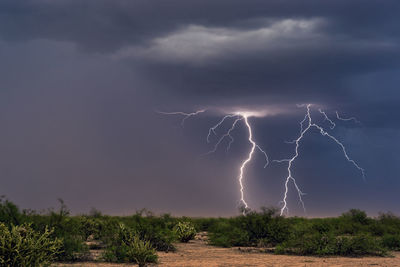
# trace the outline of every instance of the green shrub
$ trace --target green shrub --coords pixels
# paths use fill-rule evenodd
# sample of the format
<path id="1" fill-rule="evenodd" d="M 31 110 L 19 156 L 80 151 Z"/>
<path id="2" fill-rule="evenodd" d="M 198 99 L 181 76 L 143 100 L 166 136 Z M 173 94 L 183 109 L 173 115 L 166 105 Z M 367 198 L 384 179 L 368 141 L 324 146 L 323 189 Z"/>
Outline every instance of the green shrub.
<path id="1" fill-rule="evenodd" d="M 54 230 L 50 236 L 62 240 L 62 252 L 57 254 L 57 261 L 77 261 L 86 259 L 89 253 L 89 250 L 87 246 L 84 242 L 86 241 L 85 234 L 83 228 L 82 220 L 78 217 L 69 216 L 69 211 L 63 201 L 60 199 L 61 208 L 57 211 L 50 210 L 47 214 L 42 215 L 36 214 L 31 214 L 24 219 L 29 222 L 30 222 L 33 229 L 42 232 L 48 227 Z"/>
<path id="2" fill-rule="evenodd" d="M 302 236 L 297 239 L 292 239 L 278 246 L 274 253 L 280 254 L 285 253 L 301 255 L 313 255 L 324 256 L 331 255 L 352 256 L 373 255 L 382 256 L 386 254 L 386 250 L 381 245 L 378 239 L 365 234 L 361 234 L 354 236 L 335 236 L 331 233 L 322 234 L 313 232 Z"/>
<path id="3" fill-rule="evenodd" d="M 386 248 L 392 250 L 400 250 L 400 235 L 397 235 L 387 234 L 382 237 L 382 245 Z"/>
<path id="4" fill-rule="evenodd" d="M 249 244 L 249 240 L 248 233 L 244 231 L 238 227 L 233 225 L 230 221 L 223 221 L 216 224 L 210 228 L 209 236 L 210 240 L 210 244 L 213 245 L 223 247 L 242 246 L 246 246 Z"/>
<path id="5" fill-rule="evenodd" d="M 57 255 L 57 260 L 60 261 L 79 261 L 86 260 L 89 255 L 89 247 L 83 242 L 86 241 L 82 239 L 82 236 L 78 235 L 70 235 L 66 234 L 61 240 L 62 240 L 62 252 L 58 254 Z"/>
<path id="6" fill-rule="evenodd" d="M 145 266 L 146 263 L 156 263 L 158 258 L 155 250 L 151 245 L 150 241 L 140 239 L 139 235 L 121 224 L 119 230 L 118 237 L 114 240 L 112 244 L 109 244 L 103 254 L 103 258 L 105 261 L 112 262 L 127 263 L 132 262 L 137 263 L 141 266 Z"/>
<path id="7" fill-rule="evenodd" d="M 38 232 L 33 230 L 29 224 L 24 224 L 20 226 L 11 226 L 10 230 L 4 223 L 0 223 L 0 266 L 48 266 L 56 257 L 60 250 L 62 243 L 61 239 L 51 239 L 52 232 L 46 228 L 43 233 Z"/>
<path id="8" fill-rule="evenodd" d="M 162 217 L 157 217 L 152 215 L 144 217 L 140 214 L 137 214 L 132 216 L 124 218 L 121 221 L 128 227 L 135 231 L 139 235 L 140 239 L 150 241 L 154 248 L 159 251 L 173 251 L 176 249 L 173 243 L 176 239 L 176 235 L 173 229 L 174 225 L 176 224 L 176 220 L 166 215 Z"/>
<path id="9" fill-rule="evenodd" d="M 335 239 L 336 243 L 335 250 L 335 255 L 349 256 L 353 256 L 372 255 L 382 256 L 386 254 L 386 250 L 382 247 L 378 239 L 366 234 L 361 234 L 351 237 L 338 237 Z"/>
<path id="10" fill-rule="evenodd" d="M 157 262 L 157 257 L 158 259 L 155 249 L 150 245 L 152 244 L 148 241 L 142 240 L 137 236 L 139 235 L 135 235 L 132 240 L 128 243 L 127 244 L 127 255 L 129 259 L 132 259 L 141 266 L 145 266 L 146 263 L 153 263 Z"/>
<path id="11" fill-rule="evenodd" d="M 277 210 L 272 208 L 262 208 L 261 212 L 249 211 L 245 215 L 228 219 L 220 219 L 220 223 L 214 223 L 214 225 L 209 228 L 210 236 L 210 243 L 214 245 L 226 247 L 237 246 L 274 246 L 288 239 L 290 226 L 288 220 L 278 215 Z"/>
<path id="12" fill-rule="evenodd" d="M 194 225 L 190 222 L 186 221 L 181 221 L 183 222 L 178 222 L 178 223 L 174 228 L 174 232 L 176 233 L 178 240 L 185 243 L 195 238 L 196 232 Z"/>
<path id="13" fill-rule="evenodd" d="M 208 230 L 222 219 L 223 218 L 192 218 L 193 222 L 197 231 L 210 231 Z"/>
<path id="14" fill-rule="evenodd" d="M 297 244 L 294 251 L 298 254 L 303 255 L 335 255 L 335 238 L 331 234 L 311 233 L 302 237 Z"/>
<path id="15" fill-rule="evenodd" d="M 100 218 L 96 217 L 91 217 L 83 216 L 79 218 L 82 229 L 82 231 L 85 240 L 91 237 L 94 239 L 98 240 L 100 237 L 100 233 L 103 227 L 103 222 Z"/>
<path id="16" fill-rule="evenodd" d="M 351 209 L 347 212 L 343 213 L 341 217 L 349 220 L 353 222 L 362 224 L 366 224 L 369 222 L 369 218 L 367 216 L 366 212 L 358 209 Z"/>
<path id="17" fill-rule="evenodd" d="M 0 221 L 9 226 L 12 225 L 17 225 L 21 223 L 22 216 L 20 212 L 18 207 L 13 203 L 4 198 L 4 196 L 0 196 Z"/>

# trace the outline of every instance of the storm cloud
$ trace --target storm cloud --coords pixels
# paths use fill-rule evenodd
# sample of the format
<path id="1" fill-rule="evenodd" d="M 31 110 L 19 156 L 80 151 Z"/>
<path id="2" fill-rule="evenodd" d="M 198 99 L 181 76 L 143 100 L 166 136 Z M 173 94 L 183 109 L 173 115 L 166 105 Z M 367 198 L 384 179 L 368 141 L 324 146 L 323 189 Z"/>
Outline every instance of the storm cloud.
<path id="1" fill-rule="evenodd" d="M 300 4 L 293 1 L 250 1 L 245 4 L 241 1 L 170 1 L 163 3 L 155 1 L 2 1 L 0 8 L 1 35 L 4 40 L 16 42 L 41 39 L 70 42 L 89 53 L 99 53 L 109 55 L 117 60 L 126 60 L 152 78 L 158 80 L 170 90 L 176 90 L 183 94 L 197 94 L 203 98 L 206 94 L 214 97 L 216 93 L 226 98 L 251 94 L 279 98 L 283 92 L 300 101 L 318 96 L 326 102 L 334 96 L 347 98 L 352 92 L 346 82 L 360 75 L 398 68 L 399 56 L 399 20 L 398 16 L 399 4 L 395 1 L 387 1 L 383 4 L 378 1 L 328 1 L 324 4 L 317 1 L 304 1 Z"/>

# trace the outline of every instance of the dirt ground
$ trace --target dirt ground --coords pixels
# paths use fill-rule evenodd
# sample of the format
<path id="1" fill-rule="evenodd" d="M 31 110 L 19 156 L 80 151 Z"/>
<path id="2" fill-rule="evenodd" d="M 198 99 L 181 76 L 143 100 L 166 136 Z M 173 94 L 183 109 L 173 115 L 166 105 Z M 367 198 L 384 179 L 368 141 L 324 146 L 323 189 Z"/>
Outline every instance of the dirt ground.
<path id="1" fill-rule="evenodd" d="M 244 266 L 289 267 L 352 267 L 367 266 L 400 267 L 400 253 L 396 252 L 392 253 L 393 257 L 366 257 L 358 258 L 336 257 L 327 257 L 323 258 L 317 257 L 275 255 L 257 249 L 241 248 L 220 248 L 207 245 L 205 234 L 199 234 L 196 239 L 186 244 L 177 244 L 177 251 L 172 253 L 166 253 L 162 252 L 158 253 L 160 262 L 156 265 L 149 265 L 153 267 L 219 267 Z M 66 264 L 60 264 L 54 265 L 59 267 L 63 266 L 68 267 L 72 266 L 107 267 L 138 266 L 136 265 L 112 264 L 90 262 Z"/>

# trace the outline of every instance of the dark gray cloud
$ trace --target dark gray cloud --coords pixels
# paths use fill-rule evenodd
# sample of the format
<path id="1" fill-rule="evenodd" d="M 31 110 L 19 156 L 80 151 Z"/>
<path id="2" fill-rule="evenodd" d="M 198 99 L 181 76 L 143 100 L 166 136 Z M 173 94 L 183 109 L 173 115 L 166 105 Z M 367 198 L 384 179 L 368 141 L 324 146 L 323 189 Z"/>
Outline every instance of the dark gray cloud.
<path id="1" fill-rule="evenodd" d="M 343 101 L 351 96 L 352 92 L 345 82 L 354 76 L 399 67 L 399 19 L 397 15 L 400 9 L 398 1 L 386 1 L 384 5 L 378 1 L 328 1 L 324 3 L 313 0 L 300 3 L 293 1 L 250 1 L 245 4 L 241 1 L 170 1 L 163 3 L 152 1 L 2 1 L 0 8 L 0 36 L 7 41 L 26 41 L 38 39 L 45 39 L 71 42 L 88 52 L 108 54 L 118 59 L 128 61 L 150 78 L 157 80 L 170 91 L 176 90 L 187 97 L 193 94 L 207 102 L 229 97 L 233 98 L 251 94 L 264 101 L 304 101 L 308 100 L 324 102 L 339 98 Z"/>
<path id="2" fill-rule="evenodd" d="M 217 121 L 216 112 L 209 112 L 187 121 L 184 129 L 179 128 L 180 118 L 163 116 L 154 112 L 158 109 L 169 111 L 181 109 L 192 111 L 203 107 L 231 109 L 237 107 L 291 110 L 272 117 L 252 118 L 255 138 L 266 148 L 273 158 L 287 157 L 294 149 L 283 142 L 294 138 L 305 110 L 296 107 L 295 103 L 313 103 L 323 105 L 331 117 L 337 108 L 345 115 L 356 116 L 363 122 L 361 126 L 343 122 L 334 133 L 349 146 L 350 155 L 367 167 L 367 184 L 360 183 L 358 173 L 344 161 L 338 149 L 314 132 L 304 141 L 303 156 L 296 165 L 296 172 L 305 191 L 312 215 L 334 214 L 351 207 L 365 208 L 372 212 L 386 209 L 399 210 L 391 203 L 397 199 L 398 148 L 399 124 L 395 116 L 400 112 L 398 91 L 400 55 L 399 43 L 400 5 L 399 1 L 319 1 L 245 1 L 234 0 L 208 1 L 153 1 L 59 0 L 22 1 L 2 0 L 0 6 L 0 122 L 4 130 L 0 135 L 0 174 L 4 177 L 0 194 L 5 194 L 25 207 L 46 207 L 58 197 L 63 197 L 75 211 L 87 211 L 92 205 L 111 213 L 130 212 L 136 208 L 148 207 L 153 210 L 195 215 L 224 215 L 234 213 L 238 197 L 236 180 L 237 166 L 249 147 L 245 141 L 237 141 L 228 155 L 223 150 L 199 161 L 198 156 L 209 149 L 204 139 L 209 126 Z M 257 161 L 248 175 L 249 200 L 252 206 L 277 204 L 281 196 L 285 168 L 276 164 L 267 169 L 257 168 L 263 162 Z M 248 133 L 239 129 L 234 135 L 240 140 Z M 371 202 L 369 195 L 379 196 L 379 201 Z"/>
<path id="3" fill-rule="evenodd" d="M 301 4 L 293 1 L 249 1 L 245 4 L 240 0 L 228 1 L 186 1 L 180 0 L 163 3 L 154 0 L 146 1 L 83 1 L 48 1 L 44 0 L 36 1 L 17 1 L 7 0 L 1 2 L 2 35 L 11 40 L 28 40 L 34 38 L 44 38 L 73 41 L 95 50 L 116 49 L 129 43 L 145 41 L 157 36 L 164 35 L 182 26 L 191 24 L 207 26 L 242 28 L 254 28 L 266 18 L 278 19 L 285 18 L 301 18 L 324 17 L 335 23 L 326 29 L 332 32 L 347 32 L 354 36 L 370 38 L 396 36 L 399 30 L 396 26 L 399 3 L 394 0 L 382 2 L 377 0 L 366 2 L 360 0 L 351 2 L 342 0 L 321 2 L 316 0 L 303 1 Z"/>

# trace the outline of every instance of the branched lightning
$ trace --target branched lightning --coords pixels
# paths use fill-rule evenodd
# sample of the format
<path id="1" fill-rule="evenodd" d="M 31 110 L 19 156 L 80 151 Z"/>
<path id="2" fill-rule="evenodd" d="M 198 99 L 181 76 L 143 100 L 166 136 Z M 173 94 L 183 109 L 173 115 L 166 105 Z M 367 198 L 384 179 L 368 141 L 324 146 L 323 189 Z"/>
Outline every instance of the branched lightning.
<path id="1" fill-rule="evenodd" d="M 317 110 L 324 116 L 324 120 L 328 121 L 331 125 L 331 127 L 330 125 L 331 130 L 335 128 L 336 126 L 336 124 L 329 118 L 325 112 L 320 109 Z M 337 112 L 336 113 L 337 115 Z"/>
<path id="2" fill-rule="evenodd" d="M 251 127 L 248 121 L 248 117 L 246 115 L 242 115 L 243 118 L 248 129 L 249 135 L 248 139 L 252 146 L 247 159 L 241 163 L 239 179 L 241 197 L 240 201 L 244 204 L 245 209 L 244 209 L 243 213 L 245 213 L 245 210 L 249 208 L 247 203 L 245 200 L 244 195 L 244 191 L 243 180 L 244 170 L 246 166 L 252 159 L 253 154 L 256 148 L 262 153 L 264 154 L 266 161 L 266 165 L 265 163 L 264 168 L 269 164 L 269 160 L 267 155 L 265 151 L 260 148 L 258 144 L 253 140 L 253 136 Z"/>
<path id="3" fill-rule="evenodd" d="M 220 121 L 209 129 L 208 134 L 206 139 L 209 144 L 211 135 L 212 134 L 217 135 L 217 129 L 229 118 L 235 118 L 231 126 L 226 133 L 222 135 L 214 145 L 213 149 L 202 155 L 204 156 L 211 154 L 217 151 L 219 146 L 225 138 L 229 138 L 230 140 L 227 146 L 227 151 L 230 149 L 231 145 L 235 140 L 231 134 L 233 130 L 237 127 L 238 122 L 243 121 L 245 122 L 245 125 L 248 131 L 248 140 L 251 144 L 251 148 L 247 158 L 244 160 L 240 166 L 239 176 L 238 179 L 240 187 L 240 202 L 244 205 L 244 209 L 243 214 L 249 207 L 244 196 L 244 186 L 243 182 L 245 169 L 248 163 L 252 160 L 254 152 L 256 149 L 264 155 L 266 164 L 265 162 L 264 169 L 269 163 L 269 159 L 267 153 L 254 141 L 253 136 L 252 129 L 249 123 L 248 119 L 249 115 L 241 112 L 236 112 L 238 113 L 225 115 Z M 192 113 L 178 112 L 160 112 L 158 113 L 169 115 L 181 115 L 185 116 L 182 121 L 182 126 L 184 126 L 184 121 L 190 117 L 200 114 L 206 110 L 201 110 Z"/>
<path id="4" fill-rule="evenodd" d="M 236 126 L 239 121 L 243 120 L 243 118 L 241 117 L 237 117 L 234 122 L 233 122 L 231 127 L 225 134 L 221 136 L 214 146 L 214 148 L 208 152 L 202 155 L 208 155 L 215 152 L 220 144 L 224 139 L 229 137 L 230 139 L 229 143 L 227 147 L 227 151 L 229 150 L 231 145 L 234 141 L 234 139 L 231 134 L 231 133 L 235 128 Z M 209 136 L 211 132 L 211 131 L 215 134 L 216 134 L 215 131 L 217 127 L 221 125 L 224 119 L 227 118 L 227 116 L 225 116 L 223 120 L 216 125 L 209 129 L 209 134 L 207 137 L 207 141 L 209 144 Z M 232 117 L 234 116 L 228 115 Z"/>
<path id="5" fill-rule="evenodd" d="M 166 115 L 180 115 L 184 116 L 184 117 L 181 122 L 181 126 L 184 127 L 184 124 L 187 119 L 193 116 L 195 116 L 201 113 L 205 112 L 205 110 L 201 110 L 194 112 L 190 113 L 180 112 L 165 112 L 157 111 L 158 113 Z"/>
<path id="6" fill-rule="evenodd" d="M 257 150 L 263 154 L 265 158 L 265 162 L 264 169 L 269 163 L 269 158 L 266 152 L 257 144 L 253 138 L 253 132 L 248 119 L 253 116 L 258 116 L 253 112 L 237 112 L 226 115 L 213 126 L 209 128 L 206 140 L 209 144 L 212 136 L 218 136 L 219 128 L 223 126 L 227 120 L 230 122 L 230 126 L 225 133 L 219 136 L 212 149 L 203 155 L 204 156 L 216 152 L 225 139 L 230 138 L 225 151 L 228 151 L 235 140 L 231 133 L 237 128 L 239 123 L 243 121 L 248 133 L 248 140 L 251 145 L 247 158 L 240 164 L 238 180 L 240 188 L 240 200 L 244 208 L 243 213 L 245 214 L 249 207 L 244 194 L 245 189 L 244 182 L 246 168 L 253 158 L 254 152 Z M 350 158 L 344 145 L 337 138 L 330 134 L 320 125 L 314 122 L 311 115 L 311 104 L 305 105 L 297 105 L 297 107 L 306 107 L 306 113 L 300 124 L 300 131 L 297 139 L 285 143 L 295 144 L 295 148 L 293 157 L 279 160 L 274 160 L 274 162 L 288 162 L 287 169 L 288 174 L 285 180 L 284 186 L 285 188 L 282 201 L 282 207 L 280 211 L 281 215 L 289 213 L 288 205 L 287 201 L 289 189 L 289 183 L 292 182 L 304 211 L 306 212 L 305 204 L 303 200 L 304 194 L 298 185 L 296 180 L 293 175 L 293 165 L 295 161 L 299 156 L 299 150 L 300 144 L 308 131 L 313 128 L 318 130 L 321 135 L 327 137 L 336 143 L 341 149 L 345 158 L 349 162 L 360 171 L 365 181 L 365 172 L 363 168 L 359 166 L 357 162 Z M 184 116 L 181 122 L 182 128 L 187 119 L 200 114 L 207 110 L 203 109 L 191 113 L 181 112 L 157 112 L 166 115 L 179 115 Z M 336 127 L 335 122 L 329 118 L 325 111 L 318 109 L 319 113 L 323 116 L 324 121 L 329 122 L 331 131 Z M 336 119 L 343 121 L 353 121 L 356 123 L 360 123 L 355 117 L 345 118 L 340 117 L 336 110 Z"/>
<path id="7" fill-rule="evenodd" d="M 302 197 L 304 194 L 300 189 L 297 184 L 295 179 L 292 175 L 292 169 L 293 163 L 299 155 L 298 151 L 300 142 L 303 138 L 306 133 L 312 128 L 318 129 L 321 135 L 329 138 L 335 142 L 336 144 L 340 146 L 347 161 L 353 164 L 361 173 L 364 180 L 365 180 L 365 173 L 364 169 L 359 166 L 354 160 L 349 157 L 345 147 L 339 140 L 327 132 L 319 125 L 313 122 L 311 115 L 311 104 L 306 105 L 307 111 L 304 119 L 300 123 L 300 127 L 301 129 L 299 137 L 292 142 L 295 143 L 295 153 L 293 157 L 289 159 L 275 160 L 275 162 L 288 162 L 288 175 L 285 181 L 285 190 L 283 200 L 282 199 L 283 206 L 281 209 L 281 216 L 286 211 L 287 214 L 289 212 L 287 204 L 288 186 L 289 182 L 292 181 L 298 193 L 299 199 L 305 212 L 305 206 Z M 323 115 L 325 120 L 328 120 L 331 124 L 331 129 L 335 128 L 335 123 L 327 116 L 325 112 L 320 109 L 319 108 L 319 112 Z M 305 128 L 304 124 L 307 120 L 308 124 Z"/>
<path id="8" fill-rule="evenodd" d="M 218 127 L 220 127 L 227 118 L 237 117 L 237 115 L 231 114 L 224 116 L 217 124 L 210 128 L 207 136 L 207 143 L 211 142 L 210 141 L 210 138 L 212 132 L 215 135 L 217 135 L 216 132 L 215 132 Z M 236 124 L 236 121 L 235 122 Z"/>
<path id="9" fill-rule="evenodd" d="M 231 134 L 231 133 L 235 128 L 238 122 L 243 120 L 248 130 L 248 139 L 252 146 L 249 153 L 247 158 L 243 161 L 240 167 L 239 176 L 238 181 L 239 179 L 240 191 L 240 201 L 244 206 L 244 213 L 249 207 L 244 196 L 244 184 L 243 186 L 244 173 L 246 166 L 252 159 L 255 150 L 258 150 L 264 155 L 266 163 L 265 162 L 264 169 L 269 163 L 269 159 L 267 153 L 253 140 L 253 136 L 252 129 L 248 121 L 248 116 L 239 112 L 235 114 L 230 114 L 223 117 L 219 122 L 209 129 L 207 137 L 207 142 L 210 142 L 210 136 L 213 132 L 216 136 L 216 131 L 224 122 L 228 118 L 235 118 L 235 119 L 231 126 L 225 134 L 221 136 L 214 146 L 214 148 L 208 152 L 203 155 L 208 155 L 217 151 L 218 147 L 225 138 L 230 138 L 230 141 L 227 147 L 227 151 L 229 150 L 231 145 L 234 141 L 234 139 Z"/>
<path id="10" fill-rule="evenodd" d="M 347 118 L 342 118 L 339 114 L 337 110 L 336 112 L 336 117 L 338 120 L 345 121 L 354 121 L 354 123 L 361 124 L 361 123 L 357 118 L 353 117 Z"/>

